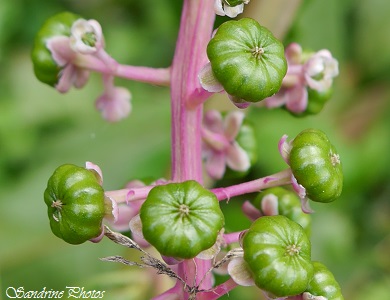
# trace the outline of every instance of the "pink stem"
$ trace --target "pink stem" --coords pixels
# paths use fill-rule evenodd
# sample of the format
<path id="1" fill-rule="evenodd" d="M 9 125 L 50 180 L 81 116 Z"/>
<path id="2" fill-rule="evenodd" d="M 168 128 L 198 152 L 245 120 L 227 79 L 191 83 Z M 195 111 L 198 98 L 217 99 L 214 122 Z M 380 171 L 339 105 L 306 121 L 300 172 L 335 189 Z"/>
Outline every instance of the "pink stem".
<path id="1" fill-rule="evenodd" d="M 237 283 L 235 283 L 233 279 L 230 278 L 225 282 L 219 285 L 215 288 L 210 291 L 204 292 L 202 292 L 197 295 L 199 298 L 196 299 L 212 300 L 217 299 L 226 294 L 230 291 L 237 287 Z"/>
<path id="2" fill-rule="evenodd" d="M 139 200 L 145 200 L 147 197 L 150 191 L 154 186 L 147 186 L 143 187 L 133 188 L 128 189 L 124 189 L 123 191 L 127 191 L 126 196 L 126 202 L 134 201 Z"/>
<path id="3" fill-rule="evenodd" d="M 243 183 L 231 186 L 211 189 L 211 191 L 217 196 L 218 200 L 228 200 L 233 197 L 241 195 L 260 191 L 260 190 L 272 187 L 291 184 L 291 169 L 287 169 L 273 175 Z M 110 191 L 105 192 L 106 196 L 110 197 L 118 203 L 142 200 L 146 199 L 150 191 L 155 185 L 150 186 L 136 187 Z M 202 178 L 199 179 L 191 178 L 202 183 Z M 197 162 L 201 165 L 201 160 Z M 190 177 L 184 180 L 190 180 Z"/>
<path id="4" fill-rule="evenodd" d="M 259 192 L 260 190 L 268 188 L 282 185 L 286 185 L 291 183 L 291 169 L 287 169 L 273 175 L 251 181 L 231 186 L 227 187 L 217 188 L 210 190 L 215 194 L 219 200 L 223 200 L 227 199 L 228 200 L 232 197 L 255 192 Z"/>
<path id="5" fill-rule="evenodd" d="M 242 231 L 238 232 L 234 232 L 222 235 L 225 241 L 226 244 L 230 244 L 234 243 L 239 242 L 240 236 L 242 233 Z"/>
<path id="6" fill-rule="evenodd" d="M 208 96 L 201 87 L 198 78 L 198 74 L 202 67 L 207 63 L 206 48 L 212 33 L 215 16 L 212 0 L 184 0 L 183 5 L 180 28 L 171 70 L 171 106 L 172 140 L 172 181 L 179 182 L 190 180 L 195 180 L 202 184 L 201 128 L 203 104 L 191 105 L 195 100 L 199 104 L 199 98 Z M 211 260 L 201 260 L 196 259 L 186 260 L 178 265 L 178 275 L 186 281 L 187 286 L 191 287 L 199 285 L 199 289 L 209 289 L 213 286 L 211 274 L 207 273 L 211 266 Z M 189 297 L 187 292 L 184 299 Z M 203 299 L 201 296 L 196 299 Z"/>
<path id="7" fill-rule="evenodd" d="M 213 6 L 213 1 L 207 0 L 185 0 L 183 6 L 181 24 L 171 71 L 172 134 L 172 177 L 173 181 L 182 181 L 192 179 L 202 182 L 201 143 L 201 124 L 203 105 L 199 105 L 195 107 L 189 107 L 192 102 L 203 94 L 198 78 L 198 74 L 201 68 L 207 63 L 206 48 L 212 32 L 215 16 Z"/>
<path id="8" fill-rule="evenodd" d="M 118 65 L 115 75 L 119 77 L 135 80 L 141 82 L 153 84 L 163 86 L 169 86 L 170 82 L 170 68 L 155 68 L 135 66 L 123 65 Z"/>
<path id="9" fill-rule="evenodd" d="M 172 288 L 153 298 L 152 300 L 157 300 L 176 299 L 182 299 L 183 292 L 183 288 L 181 284 L 181 282 L 177 281 L 177 283 Z"/>
<path id="10" fill-rule="evenodd" d="M 105 192 L 105 195 L 111 198 L 117 202 L 117 203 L 121 203 L 140 200 L 145 200 L 147 197 L 150 191 L 156 185 L 148 185 L 150 186 L 135 187 L 122 189 L 118 190 L 108 191 Z"/>
<path id="11" fill-rule="evenodd" d="M 169 86 L 170 82 L 170 68 L 155 68 L 138 66 L 124 65 L 120 64 L 113 60 L 115 67 L 109 66 L 103 61 L 99 58 L 90 55 L 88 56 L 83 56 L 82 59 L 77 59 L 76 61 L 72 62 L 77 66 L 88 70 L 123 78 L 136 81 L 153 84 L 154 85 Z M 104 59 L 107 60 L 107 57 Z"/>

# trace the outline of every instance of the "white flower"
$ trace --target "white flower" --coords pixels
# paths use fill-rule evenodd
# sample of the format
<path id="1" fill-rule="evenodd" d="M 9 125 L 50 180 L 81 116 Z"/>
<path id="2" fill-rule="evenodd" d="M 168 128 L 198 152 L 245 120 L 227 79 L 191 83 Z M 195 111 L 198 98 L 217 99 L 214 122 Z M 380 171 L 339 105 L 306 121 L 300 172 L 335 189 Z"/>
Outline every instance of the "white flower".
<path id="1" fill-rule="evenodd" d="M 237 1 L 242 3 L 239 4 L 234 6 L 232 4 L 230 5 L 228 3 L 232 1 L 222 0 L 215 0 L 214 7 L 215 12 L 216 14 L 221 16 L 225 16 L 225 15 L 231 18 L 235 18 L 237 15 L 242 13 L 244 8 L 244 4 L 248 4 L 251 0 L 247 0 Z"/>
<path id="2" fill-rule="evenodd" d="M 324 91 L 330 88 L 332 84 L 333 80 L 339 73 L 338 66 L 338 62 L 332 55 L 328 50 L 324 49 L 317 52 L 306 62 L 304 66 L 305 78 L 307 85 L 311 88 L 320 92 Z"/>
<path id="3" fill-rule="evenodd" d="M 99 23 L 94 20 L 89 20 L 79 19 L 74 22 L 71 29 L 70 44 L 72 49 L 76 52 L 84 54 L 91 54 L 96 53 L 99 49 L 103 47 L 103 42 L 102 29 Z"/>
<path id="4" fill-rule="evenodd" d="M 288 65 L 288 72 L 283 80 L 282 87 L 278 93 L 264 101 L 265 105 L 270 108 L 285 106 L 290 111 L 297 114 L 304 112 L 307 108 L 309 101 L 308 88 L 321 92 L 325 92 L 331 88 L 333 82 L 333 78 L 338 75 L 338 62 L 329 51 L 324 49 L 312 54 L 306 59 L 304 54 L 300 45 L 293 43 L 286 47 L 285 54 Z"/>

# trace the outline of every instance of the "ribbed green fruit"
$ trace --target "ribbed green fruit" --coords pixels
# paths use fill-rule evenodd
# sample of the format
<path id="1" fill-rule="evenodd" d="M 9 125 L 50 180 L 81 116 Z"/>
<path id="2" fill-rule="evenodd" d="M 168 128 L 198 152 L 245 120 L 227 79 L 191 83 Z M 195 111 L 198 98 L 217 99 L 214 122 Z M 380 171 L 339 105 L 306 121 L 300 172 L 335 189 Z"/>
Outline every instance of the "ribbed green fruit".
<path id="1" fill-rule="evenodd" d="M 345 300 L 341 292 L 341 288 L 331 272 L 330 272 L 326 266 L 319 262 L 313 262 L 314 270 L 314 275 L 309 284 L 306 291 L 315 296 L 322 296 L 329 300 Z"/>
<path id="2" fill-rule="evenodd" d="M 278 215 L 276 216 L 267 216 L 261 217 L 254 222 L 245 234 L 243 240 L 244 259 L 253 273 L 255 284 L 260 288 L 272 295 L 278 297 L 297 295 L 305 291 L 308 284 L 313 275 L 313 266 L 311 262 L 311 245 L 309 239 L 300 225 L 292 221 L 284 216 Z"/>
<path id="3" fill-rule="evenodd" d="M 104 191 L 100 184 L 96 175 L 93 171 L 84 168 L 69 164 L 65 164 L 57 168 L 48 181 L 47 187 L 44 193 L 44 200 L 48 208 L 48 215 L 52 232 L 58 237 L 71 244 L 80 244 L 88 240 L 99 236 L 102 230 L 102 221 L 105 213 L 104 198 Z"/>
<path id="4" fill-rule="evenodd" d="M 316 129 L 308 129 L 301 132 L 292 142 L 292 147 L 289 158 L 291 170 L 297 181 L 301 185 L 305 188 L 307 197 L 316 202 L 330 202 L 339 197 L 342 191 L 343 181 L 343 176 L 340 158 L 335 148 L 330 142 L 325 133 Z"/>
<path id="5" fill-rule="evenodd" d="M 218 200 L 214 194 L 201 186 L 198 182 L 191 180 L 180 183 L 173 183 L 156 186 L 150 191 L 146 200 L 142 206 L 140 212 L 140 216 L 142 224 L 142 231 L 145 238 L 152 245 L 163 255 L 178 258 L 188 259 L 193 258 L 201 252 L 213 246 L 217 239 L 218 235 L 224 224 L 224 216 L 220 208 Z"/>
<path id="6" fill-rule="evenodd" d="M 220 26 L 214 36 L 210 41 L 207 48 L 207 53 L 214 75 L 224 88 L 227 93 L 241 100 L 252 102 L 257 102 L 276 93 L 280 89 L 282 81 L 287 71 L 287 65 L 284 53 L 284 48 L 281 42 L 273 36 L 271 32 L 256 21 L 249 18 L 244 18 L 237 21 L 235 20 L 227 21 Z"/>

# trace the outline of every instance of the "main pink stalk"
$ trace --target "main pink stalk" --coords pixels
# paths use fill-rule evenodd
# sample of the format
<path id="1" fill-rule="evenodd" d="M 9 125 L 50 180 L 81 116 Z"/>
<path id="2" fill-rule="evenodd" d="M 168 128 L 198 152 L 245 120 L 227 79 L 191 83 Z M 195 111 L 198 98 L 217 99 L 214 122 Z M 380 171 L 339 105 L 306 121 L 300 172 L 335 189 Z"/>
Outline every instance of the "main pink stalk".
<path id="1" fill-rule="evenodd" d="M 215 16 L 212 0 L 184 0 L 178 39 L 171 69 L 171 95 L 172 139 L 172 181 L 179 182 L 190 180 L 195 180 L 202 184 L 201 127 L 203 104 L 193 105 L 193 103 L 202 103 L 201 98 L 207 97 L 200 85 L 198 78 L 198 74 L 201 68 L 207 63 L 206 48 L 212 33 Z M 185 280 L 189 287 L 195 286 L 201 283 L 200 289 L 209 289 L 213 286 L 210 274 L 204 277 L 211 265 L 211 261 L 194 259 L 182 262 L 178 267 L 178 275 Z M 188 298 L 188 293 L 182 298 Z"/>
<path id="2" fill-rule="evenodd" d="M 213 1 L 207 0 L 184 0 L 181 22 L 176 49 L 171 70 L 172 138 L 172 177 L 173 181 L 183 181 L 193 179 L 202 182 L 201 145 L 201 123 L 203 106 L 199 104 L 195 106 L 191 103 L 198 102 L 200 97 L 204 97 L 204 91 L 199 84 L 198 74 L 201 68 L 207 63 L 206 48 L 211 36 L 215 17 L 213 6 Z"/>

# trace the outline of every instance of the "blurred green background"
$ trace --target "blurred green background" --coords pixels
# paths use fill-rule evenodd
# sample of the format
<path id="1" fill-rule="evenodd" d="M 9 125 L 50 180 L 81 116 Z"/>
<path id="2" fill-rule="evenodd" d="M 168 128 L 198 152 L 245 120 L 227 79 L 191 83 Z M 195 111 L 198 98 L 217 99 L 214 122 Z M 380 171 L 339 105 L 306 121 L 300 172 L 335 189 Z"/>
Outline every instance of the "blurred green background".
<path id="1" fill-rule="evenodd" d="M 131 178 L 164 177 L 169 173 L 170 141 L 169 91 L 165 88 L 148 86 L 140 83 L 117 80 L 118 85 L 127 86 L 133 94 L 133 112 L 129 118 L 117 124 L 106 124 L 92 105 L 102 91 L 100 77 L 94 74 L 86 87 L 63 95 L 37 81 L 33 75 L 29 55 L 34 35 L 47 17 L 66 9 L 101 22 L 104 31 L 108 52 L 121 63 L 167 68 L 171 62 L 179 21 L 181 1 L 86 0 L 82 1 L 0 0 L 0 297 L 4 298 L 7 287 L 23 287 L 27 290 L 63 290 L 66 285 L 105 290 L 105 299 L 148 299 L 171 283 L 161 275 L 157 286 L 153 272 L 100 261 L 99 256 L 122 255 L 128 258 L 136 254 L 104 240 L 99 244 L 86 243 L 80 246 L 68 245 L 51 234 L 42 195 L 48 178 L 56 167 L 64 163 L 83 164 L 90 160 L 102 168 L 104 175 L 104 187 L 108 190 L 122 188 Z M 345 177 L 345 187 L 341 198 L 328 205 L 313 205 L 313 258 L 326 264 L 339 281 L 346 299 L 390 299 L 390 293 L 390 74 L 390 2 L 386 0 L 352 0 L 260 1 L 252 0 L 250 15 L 283 37 L 285 45 L 294 40 L 311 50 L 330 49 L 340 64 L 340 76 L 336 79 L 334 95 L 320 115 L 296 119 L 283 110 L 250 109 L 248 116 L 256 125 L 259 142 L 259 162 L 250 176 L 262 176 L 276 172 L 286 167 L 277 152 L 277 142 L 284 133 L 292 137 L 307 127 L 315 127 L 325 131 L 341 153 Z M 237 215 L 241 201 L 232 201 L 224 207 L 229 220 L 228 225 L 231 230 L 243 229 L 249 222 Z M 230 293 L 230 299 L 257 299 L 255 288 L 240 288 Z M 210 107 L 233 108 L 225 96 L 211 99 Z M 217 24 L 226 19 L 218 17 Z M 295 5 L 293 10 L 286 3 Z"/>

